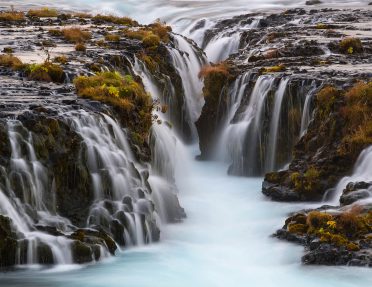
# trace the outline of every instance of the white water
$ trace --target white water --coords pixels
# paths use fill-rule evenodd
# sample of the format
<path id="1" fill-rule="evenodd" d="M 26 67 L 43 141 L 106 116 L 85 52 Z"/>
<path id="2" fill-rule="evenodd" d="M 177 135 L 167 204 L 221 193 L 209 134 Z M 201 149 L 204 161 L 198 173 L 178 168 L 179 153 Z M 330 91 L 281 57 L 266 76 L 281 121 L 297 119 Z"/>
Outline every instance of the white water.
<path id="1" fill-rule="evenodd" d="M 334 193 L 332 197 L 332 204 L 338 204 L 343 191 L 346 187 L 348 183 L 353 182 L 353 183 L 362 181 L 367 182 L 372 182 L 372 146 L 368 147 L 360 155 L 356 163 L 355 164 L 354 169 L 351 175 L 343 178 L 338 184 L 335 189 Z M 371 202 L 371 197 L 365 200 Z M 371 195 L 372 197 L 372 193 L 370 190 Z"/>
<path id="2" fill-rule="evenodd" d="M 253 179 L 230 177 L 226 176 L 226 165 L 191 161 L 190 170 L 184 170 L 179 182 L 181 200 L 188 213 L 188 217 L 183 223 L 169 226 L 165 229 L 160 244 L 129 250 L 105 263 L 92 266 L 74 271 L 39 273 L 31 271 L 3 274 L 0 282 L 0 286 L 77 287 L 87 286 L 98 287 L 116 286 L 141 287 L 152 287 L 156 286 L 167 287 L 225 287 L 229 286 L 242 287 L 275 287 L 279 286 L 294 287 L 313 287 L 317 286 L 332 287 L 366 287 L 372 284 L 371 270 L 362 268 L 334 267 L 307 267 L 300 264 L 299 259 L 303 253 L 302 247 L 282 242 L 268 236 L 283 224 L 283 218 L 288 212 L 304 208 L 303 204 L 295 205 L 274 203 L 266 200 L 260 193 L 261 178 Z"/>

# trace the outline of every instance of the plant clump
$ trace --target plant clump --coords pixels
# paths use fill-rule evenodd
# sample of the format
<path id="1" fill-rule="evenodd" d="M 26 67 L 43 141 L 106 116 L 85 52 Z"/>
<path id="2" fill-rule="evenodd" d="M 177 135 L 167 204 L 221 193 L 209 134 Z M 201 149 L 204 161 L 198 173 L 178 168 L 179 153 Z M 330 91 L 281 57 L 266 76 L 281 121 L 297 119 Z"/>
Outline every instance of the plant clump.
<path id="1" fill-rule="evenodd" d="M 318 105 L 320 115 L 323 119 L 325 117 L 333 110 L 336 103 L 338 99 L 340 99 L 341 95 L 340 91 L 335 88 L 336 87 L 330 86 L 326 86 L 321 90 L 317 93 L 316 98 Z"/>
<path id="2" fill-rule="evenodd" d="M 62 30 L 63 36 L 65 39 L 66 40 L 72 43 L 83 43 L 91 39 L 92 35 L 91 32 L 82 30 L 81 28 L 77 27 L 73 27 L 69 28 L 66 28 Z"/>
<path id="3" fill-rule="evenodd" d="M 119 42 L 120 40 L 120 36 L 116 34 L 109 34 L 105 35 L 105 40 L 109 42 Z"/>
<path id="4" fill-rule="evenodd" d="M 53 60 L 53 62 L 58 63 L 64 65 L 66 65 L 68 62 L 68 58 L 66 56 L 62 55 L 60 56 L 56 56 Z"/>
<path id="5" fill-rule="evenodd" d="M 285 71 L 286 69 L 285 65 L 281 64 L 279 65 L 270 67 L 266 67 L 262 69 L 262 74 L 272 73 L 276 73 Z"/>
<path id="6" fill-rule="evenodd" d="M 153 106 L 151 98 L 146 92 L 141 84 L 135 81 L 132 76 L 128 75 L 123 76 L 118 72 L 100 72 L 93 76 L 79 76 L 74 81 L 78 96 L 102 102 L 111 105 L 119 114 L 125 125 L 129 127 L 131 131 L 139 135 L 142 143 L 146 141 L 149 130 L 152 124 L 152 112 Z"/>
<path id="7" fill-rule="evenodd" d="M 22 62 L 19 58 L 14 56 L 11 54 L 2 54 L 4 55 L 0 55 L 0 66 L 10 68 L 14 70 L 17 70 L 22 68 L 23 67 L 23 63 Z"/>
<path id="8" fill-rule="evenodd" d="M 312 211 L 305 215 L 301 214 L 298 214 L 288 219 L 285 226 L 288 232 L 300 235 L 306 235 L 319 238 L 320 242 L 332 244 L 337 247 L 344 247 L 350 251 L 360 251 L 359 240 L 369 240 L 368 236 L 372 231 L 372 211 L 363 212 L 363 207 L 355 206 L 348 210 L 340 213 L 330 214 L 326 212 L 318 211 Z M 305 221 L 306 222 L 301 218 L 305 217 Z"/>
<path id="9" fill-rule="evenodd" d="M 57 17 L 58 15 L 58 11 L 55 9 L 53 9 L 46 7 L 38 9 L 30 9 L 27 14 L 27 16 L 32 17 L 46 18 L 53 17 Z"/>
<path id="10" fill-rule="evenodd" d="M 168 43 L 169 41 L 169 34 L 172 30 L 171 27 L 165 24 L 158 21 L 145 27 L 138 28 L 132 29 L 127 29 L 121 30 L 125 37 L 142 41 L 143 45 L 147 48 L 152 49 L 157 48 L 161 42 Z"/>
<path id="11" fill-rule="evenodd" d="M 362 149 L 372 144 L 372 124 L 371 120 L 372 112 L 372 81 L 368 82 L 361 82 L 363 81 L 357 83 L 345 93 L 345 105 L 341 110 L 341 115 L 346 119 L 345 132 L 345 137 L 343 138 L 344 150 L 346 150 L 357 153 Z"/>
<path id="12" fill-rule="evenodd" d="M 25 67 L 25 73 L 30 80 L 48 82 L 63 83 L 65 79 L 65 75 L 64 71 L 61 67 L 60 65 L 51 63 L 47 61 L 42 64 L 30 64 Z"/>
<path id="13" fill-rule="evenodd" d="M 11 11 L 0 11 L 0 21 L 9 22 L 21 22 L 25 21 L 25 16 L 23 12 Z"/>
<path id="14" fill-rule="evenodd" d="M 104 15 L 98 14 L 92 18 L 94 22 L 99 23 L 109 23 L 122 25 L 129 26 L 137 26 L 138 24 L 138 22 L 128 17 L 119 17 L 111 15 Z"/>
<path id="15" fill-rule="evenodd" d="M 215 65 L 207 65 L 203 67 L 202 68 L 198 75 L 198 76 L 200 79 L 210 77 L 216 77 L 220 76 L 227 77 L 229 76 L 229 68 L 227 64 L 223 62 L 220 63 Z"/>
<path id="16" fill-rule="evenodd" d="M 340 41 L 339 46 L 340 51 L 345 54 L 352 54 L 359 53 L 363 52 L 363 46 L 361 41 L 359 38 L 349 37 L 350 38 L 346 38 Z"/>
<path id="17" fill-rule="evenodd" d="M 79 44 L 76 44 L 75 49 L 76 51 L 81 52 L 86 52 L 87 48 L 86 48 L 85 44 L 81 43 L 77 43 Z"/>

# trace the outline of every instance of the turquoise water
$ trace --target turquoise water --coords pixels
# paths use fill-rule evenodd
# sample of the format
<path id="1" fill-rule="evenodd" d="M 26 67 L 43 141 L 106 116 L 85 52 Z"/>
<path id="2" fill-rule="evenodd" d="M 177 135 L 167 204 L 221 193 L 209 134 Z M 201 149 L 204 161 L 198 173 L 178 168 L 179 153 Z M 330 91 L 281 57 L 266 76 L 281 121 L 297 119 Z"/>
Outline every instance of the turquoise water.
<path id="1" fill-rule="evenodd" d="M 259 287 L 284 286 L 289 287 L 372 286 L 372 274 L 371 269 L 339 267 L 309 267 L 300 265 L 300 258 L 304 248 L 269 237 L 273 232 L 282 225 L 287 212 L 306 207 L 302 204 L 281 204 L 268 201 L 260 194 L 261 179 L 251 179 L 225 176 L 226 166 L 220 164 L 191 161 L 187 169 L 179 171 L 180 199 L 189 216 L 182 224 L 164 226 L 161 243 L 146 247 L 142 247 L 126 251 L 108 261 L 87 267 L 65 266 L 50 270 L 30 270 L 0 275 L 0 286 L 71 287 L 120 287 L 199 287 L 240 286 Z"/>

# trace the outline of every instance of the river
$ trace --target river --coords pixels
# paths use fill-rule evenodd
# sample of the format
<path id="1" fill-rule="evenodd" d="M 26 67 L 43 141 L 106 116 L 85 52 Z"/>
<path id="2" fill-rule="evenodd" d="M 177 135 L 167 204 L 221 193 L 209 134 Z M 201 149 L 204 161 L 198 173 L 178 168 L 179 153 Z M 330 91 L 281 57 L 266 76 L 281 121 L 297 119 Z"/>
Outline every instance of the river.
<path id="1" fill-rule="evenodd" d="M 161 243 L 145 247 L 140 247 L 125 251 L 116 257 L 95 265 L 85 267 L 63 266 L 42 271 L 30 269 L 1 275 L 0 286 L 13 287 L 19 286 L 58 287 L 115 287 L 119 286 L 134 287 L 218 287 L 235 286 L 268 287 L 275 286 L 298 287 L 311 287 L 318 286 L 331 287 L 372 286 L 371 269 L 344 267 L 311 267 L 301 265 L 300 258 L 303 253 L 302 247 L 280 241 L 269 236 L 277 229 L 281 227 L 284 218 L 288 212 L 304 208 L 305 204 L 280 204 L 266 200 L 260 192 L 261 178 L 230 177 L 226 176 L 226 166 L 215 162 L 199 162 L 190 159 L 188 166 L 179 171 L 180 200 L 187 212 L 188 217 L 184 222 L 163 227 Z M 189 149 L 189 155 L 194 154 L 195 149 Z"/>
<path id="2" fill-rule="evenodd" d="M 0 274 L 0 286 L 9 287 L 21 286 L 56 287 L 114 287 L 118 286 L 133 287 L 220 287 L 234 286 L 269 287 L 273 286 L 298 287 L 331 287 L 372 286 L 371 269 L 344 267 L 311 267 L 302 265 L 299 260 L 303 254 L 303 247 L 277 240 L 269 236 L 282 226 L 287 215 L 293 211 L 319 205 L 278 203 L 267 200 L 261 193 L 262 178 L 231 177 L 226 175 L 227 165 L 217 162 L 201 162 L 194 160 L 198 150 L 194 147 L 188 147 L 186 151 L 187 162 L 178 167 L 177 180 L 181 205 L 185 208 L 188 217 L 182 223 L 163 226 L 160 243 L 126 250 L 121 252 L 115 257 L 94 265 L 84 266 L 58 266 L 52 269 L 28 268 L 20 271 Z M 70 9 L 112 12 L 130 16 L 142 22 L 149 22 L 157 18 L 161 18 L 174 25 L 180 33 L 197 20 L 203 18 L 215 18 L 257 9 L 269 9 L 298 6 L 298 1 L 289 0 L 279 1 L 270 0 L 194 1 L 145 0 L 113 1 L 83 0 L 77 1 L 72 5 L 72 1 L 62 0 L 56 5 L 61 8 Z M 50 1 L 1 1 L 0 6 L 24 4 L 33 4 L 50 5 Z M 354 5 L 365 4 L 369 1 L 329 1 L 323 6 Z"/>

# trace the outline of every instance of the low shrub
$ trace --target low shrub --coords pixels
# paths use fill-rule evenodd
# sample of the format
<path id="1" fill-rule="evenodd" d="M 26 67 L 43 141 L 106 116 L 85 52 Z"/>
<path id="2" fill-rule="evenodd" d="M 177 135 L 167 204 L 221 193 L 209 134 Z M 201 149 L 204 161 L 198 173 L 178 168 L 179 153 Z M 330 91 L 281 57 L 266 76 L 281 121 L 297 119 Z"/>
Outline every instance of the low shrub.
<path id="1" fill-rule="evenodd" d="M 346 54 L 350 54 L 359 53 L 363 52 L 363 46 L 361 41 L 359 38 L 349 37 L 350 38 L 346 38 L 340 41 L 339 46 L 341 52 Z"/>
<path id="2" fill-rule="evenodd" d="M 81 52 L 86 52 L 87 48 L 86 47 L 83 43 L 78 43 L 77 45 L 76 43 L 75 49 L 76 51 Z"/>
<path id="3" fill-rule="evenodd" d="M 27 77 L 31 80 L 37 81 L 50 82 L 63 83 L 65 79 L 65 74 L 62 68 L 58 64 L 54 64 L 49 62 L 46 62 L 42 64 L 31 64 L 26 66 L 25 71 Z"/>
<path id="4" fill-rule="evenodd" d="M 229 68 L 227 64 L 223 62 L 220 63 L 215 65 L 207 65 L 203 67 L 202 68 L 198 75 L 200 79 L 208 77 L 215 75 L 221 75 L 225 77 L 228 77 L 229 75 Z"/>
<path id="5" fill-rule="evenodd" d="M 27 16 L 32 17 L 37 17 L 41 18 L 46 17 L 57 17 L 58 15 L 58 11 L 55 9 L 53 9 L 46 7 L 38 9 L 30 9 L 27 14 Z"/>
<path id="6" fill-rule="evenodd" d="M 111 15 L 104 15 L 98 14 L 92 18 L 93 20 L 94 21 L 100 23 L 109 23 L 122 25 L 129 26 L 137 26 L 138 24 L 138 22 L 128 17 L 119 17 Z"/>
<path id="7" fill-rule="evenodd" d="M 74 27 L 70 28 L 66 28 L 62 30 L 63 36 L 67 41 L 74 43 L 83 43 L 90 39 L 91 39 L 92 35 L 91 32 L 82 30 L 81 28 L 77 27 Z"/>
<path id="8" fill-rule="evenodd" d="M 0 11 L 0 21 L 13 22 L 20 22 L 25 21 L 25 16 L 23 12 L 11 11 Z"/>
<path id="9" fill-rule="evenodd" d="M 22 68 L 23 64 L 22 61 L 18 58 L 10 54 L 2 54 L 4 55 L 0 55 L 0 66 L 14 69 L 15 70 Z"/>

